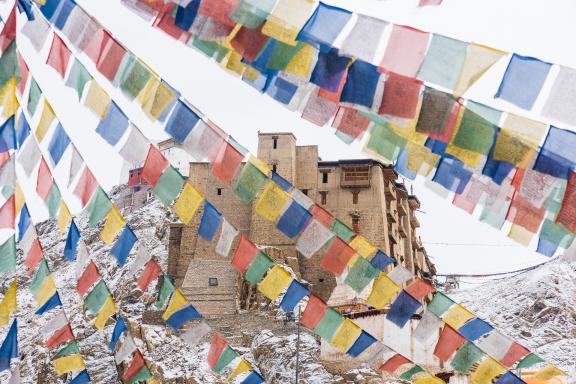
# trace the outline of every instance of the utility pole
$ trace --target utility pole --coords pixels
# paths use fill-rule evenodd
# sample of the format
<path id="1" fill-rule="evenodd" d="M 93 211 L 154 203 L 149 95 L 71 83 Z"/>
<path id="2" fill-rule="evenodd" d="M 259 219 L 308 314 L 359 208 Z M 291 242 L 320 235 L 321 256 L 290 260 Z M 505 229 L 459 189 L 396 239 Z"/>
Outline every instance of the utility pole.
<path id="1" fill-rule="evenodd" d="M 296 352 L 296 357 L 295 378 L 295 384 L 298 384 L 299 380 L 299 357 L 300 337 L 300 329 L 301 323 L 300 325 L 301 315 L 301 306 L 298 306 L 298 312 L 297 331 Z"/>

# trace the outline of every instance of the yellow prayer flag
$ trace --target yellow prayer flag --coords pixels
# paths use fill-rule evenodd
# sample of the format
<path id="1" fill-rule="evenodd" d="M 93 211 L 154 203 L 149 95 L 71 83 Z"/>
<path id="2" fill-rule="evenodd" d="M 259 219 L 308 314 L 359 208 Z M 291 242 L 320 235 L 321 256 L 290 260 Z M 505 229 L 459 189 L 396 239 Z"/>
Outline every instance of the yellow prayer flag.
<path id="1" fill-rule="evenodd" d="M 415 384 L 445 384 L 445 382 L 439 378 L 435 376 L 429 375 L 427 375 L 423 377 L 419 379 L 418 379 L 413 383 Z"/>
<path id="2" fill-rule="evenodd" d="M 445 153 L 449 154 L 457 158 L 466 164 L 472 167 L 476 167 L 483 158 L 484 156 L 482 154 L 460 148 L 449 143 L 446 148 Z"/>
<path id="3" fill-rule="evenodd" d="M 62 234 L 66 233 L 67 230 L 72 218 L 71 214 L 64 200 L 62 200 L 61 203 L 59 212 L 57 220 L 57 224 L 59 229 L 61 233 Z"/>
<path id="4" fill-rule="evenodd" d="M 58 376 L 59 376 L 65 373 L 72 372 L 77 372 L 82 371 L 85 367 L 84 360 L 80 354 L 73 354 L 56 359 L 52 361 L 54 367 Z"/>
<path id="5" fill-rule="evenodd" d="M 229 382 L 241 374 L 245 372 L 252 371 L 253 369 L 249 362 L 242 358 L 233 372 L 226 378 L 224 382 Z"/>
<path id="6" fill-rule="evenodd" d="M 91 80 L 84 104 L 101 120 L 103 120 L 106 115 L 111 104 L 111 98 L 107 93 L 95 80 Z"/>
<path id="7" fill-rule="evenodd" d="M 286 44 L 294 46 L 297 44 L 296 38 L 299 32 L 299 30 L 295 28 L 288 28 L 284 26 L 281 20 L 271 15 L 268 18 L 262 29 L 262 33 L 271 37 Z"/>
<path id="8" fill-rule="evenodd" d="M 188 224 L 191 220 L 203 200 L 202 194 L 195 189 L 190 183 L 185 183 L 184 187 L 177 200 L 174 205 L 174 209 L 176 213 L 180 219 L 184 224 Z"/>
<path id="9" fill-rule="evenodd" d="M 432 153 L 430 149 L 424 146 L 412 143 L 408 141 L 405 149 L 408 153 L 408 157 L 407 166 L 408 170 L 419 174 L 423 176 L 428 176 L 432 170 L 434 170 L 436 165 L 439 160 L 440 156 L 436 154 Z"/>
<path id="10" fill-rule="evenodd" d="M 19 183 L 17 183 L 15 189 L 15 194 L 14 192 L 15 198 L 15 206 L 16 214 L 17 216 L 20 212 L 25 203 L 25 198 Z"/>
<path id="11" fill-rule="evenodd" d="M 101 233 L 100 232 L 100 237 L 107 245 L 111 245 L 114 241 L 116 237 L 122 230 L 126 224 L 125 220 L 120 212 L 113 203 L 112 207 L 108 213 L 104 227 Z"/>
<path id="12" fill-rule="evenodd" d="M 223 66 L 228 70 L 241 76 L 246 66 L 242 61 L 243 57 L 240 54 L 233 50 L 230 50 L 227 55 L 225 60 L 222 61 Z"/>
<path id="13" fill-rule="evenodd" d="M 42 142 L 52 123 L 56 117 L 54 112 L 51 106 L 48 101 L 44 98 L 44 105 L 43 109 L 38 125 L 36 129 L 35 134 L 39 142 Z"/>
<path id="14" fill-rule="evenodd" d="M 16 78 L 12 77 L 6 82 L 0 91 L 0 105 L 2 109 L 2 117 L 7 118 L 14 115 L 18 109 L 19 105 L 18 101 L 16 97 Z"/>
<path id="15" fill-rule="evenodd" d="M 14 279 L 10 286 L 5 293 L 4 297 L 0 303 L 0 326 L 4 326 L 8 325 L 10 318 L 11 314 L 16 311 L 17 307 L 17 299 L 16 301 L 17 288 L 16 279 Z"/>
<path id="16" fill-rule="evenodd" d="M 256 205 L 255 209 L 258 214 L 265 219 L 271 222 L 275 222 L 281 214 L 282 210 L 291 199 L 290 195 L 279 187 L 276 183 L 270 181 L 265 188 Z"/>
<path id="17" fill-rule="evenodd" d="M 258 79 L 258 77 L 262 74 L 258 70 L 248 65 L 246 65 L 243 74 L 243 78 L 250 81 L 254 81 Z"/>
<path id="18" fill-rule="evenodd" d="M 101 332 L 104 328 L 108 319 L 114 314 L 118 312 L 116 305 L 112 297 L 109 295 L 105 302 L 105 303 L 96 317 L 95 322 L 95 327 Z"/>
<path id="19" fill-rule="evenodd" d="M 291 274 L 279 265 L 274 265 L 274 267 L 267 273 L 266 277 L 262 280 L 258 286 L 258 290 L 268 298 L 271 300 L 275 300 L 282 292 L 292 282 L 292 278 Z"/>
<path id="20" fill-rule="evenodd" d="M 465 308 L 459 304 L 456 304 L 449 309 L 442 317 L 444 321 L 454 329 L 458 329 L 470 320 L 476 317 L 474 313 Z"/>
<path id="21" fill-rule="evenodd" d="M 169 304 L 166 310 L 162 316 L 163 320 L 167 320 L 176 312 L 180 310 L 189 305 L 189 302 L 184 296 L 179 289 L 176 289 L 170 300 Z"/>
<path id="22" fill-rule="evenodd" d="M 56 292 L 56 286 L 53 278 L 51 274 L 46 277 L 46 278 L 38 290 L 35 295 L 39 307 L 45 304 Z"/>
<path id="23" fill-rule="evenodd" d="M 540 370 L 536 372 L 533 376 L 534 379 L 545 381 L 549 380 L 557 376 L 566 376 L 566 373 L 555 366 L 551 364 L 548 364 L 547 366 Z"/>
<path id="24" fill-rule="evenodd" d="M 136 99 L 141 106 L 145 114 L 152 120 L 157 120 L 167 107 L 175 100 L 176 96 L 172 90 L 164 84 L 163 84 L 159 78 L 152 76 L 138 95 Z"/>
<path id="25" fill-rule="evenodd" d="M 477 369 L 472 373 L 471 378 L 471 384 L 490 384 L 494 378 L 506 371 L 506 368 L 498 362 L 492 358 L 488 356 L 485 360 L 481 362 Z"/>
<path id="26" fill-rule="evenodd" d="M 535 156 L 538 152 L 538 148 L 547 131 L 547 124 L 513 114 L 508 113 L 498 136 L 494 147 L 493 158 L 496 160 L 503 161 L 517 165 L 520 169 L 528 167 Z"/>
<path id="27" fill-rule="evenodd" d="M 302 47 L 290 61 L 284 70 L 287 72 L 303 78 L 307 78 L 310 72 L 314 54 L 314 49 L 311 45 L 305 44 Z"/>
<path id="28" fill-rule="evenodd" d="M 525 246 L 529 246 L 534 234 L 523 227 L 522 227 L 513 223 L 508 234 L 508 237 Z"/>
<path id="29" fill-rule="evenodd" d="M 368 304 L 376 308 L 381 309 L 390 302 L 396 297 L 401 288 L 382 271 L 378 276 L 375 281 L 371 292 L 367 300 Z"/>
<path id="30" fill-rule="evenodd" d="M 458 97 L 464 94 L 483 74 L 503 56 L 507 53 L 492 48 L 473 43 L 468 45 L 465 60 L 461 68 L 461 69 L 454 92 L 454 96 Z"/>
<path id="31" fill-rule="evenodd" d="M 377 248 L 369 241 L 361 235 L 358 235 L 349 243 L 350 247 L 357 251 L 362 257 L 367 258 L 371 255 L 376 252 Z"/>
<path id="32" fill-rule="evenodd" d="M 346 352 L 360 335 L 362 331 L 360 327 L 350 320 L 346 318 L 342 323 L 338 329 L 332 341 L 332 345 L 341 351 Z"/>

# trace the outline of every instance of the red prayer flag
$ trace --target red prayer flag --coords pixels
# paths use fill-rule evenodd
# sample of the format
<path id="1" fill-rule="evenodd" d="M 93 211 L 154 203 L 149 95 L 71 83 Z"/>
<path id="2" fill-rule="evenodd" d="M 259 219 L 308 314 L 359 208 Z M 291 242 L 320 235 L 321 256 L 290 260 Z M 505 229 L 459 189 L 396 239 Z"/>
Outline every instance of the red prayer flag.
<path id="1" fill-rule="evenodd" d="M 98 187 L 98 183 L 96 179 L 90 170 L 86 166 L 79 180 L 75 189 L 74 194 L 80 198 L 82 203 L 82 207 L 85 207 Z"/>
<path id="2" fill-rule="evenodd" d="M 52 43 L 46 63 L 55 69 L 59 73 L 62 78 L 64 78 L 66 71 L 67 66 L 71 55 L 71 52 L 66 45 L 62 39 L 55 33 L 53 33 L 53 38 Z"/>
<path id="3" fill-rule="evenodd" d="M 504 356 L 501 361 L 502 364 L 507 367 L 510 367 L 530 353 L 528 349 L 519 344 L 514 342 Z"/>
<path id="4" fill-rule="evenodd" d="M 463 345 L 466 340 L 467 339 L 447 324 L 445 324 L 442 331 L 434 351 L 434 355 L 442 361 L 446 361 L 453 355 L 455 351 Z"/>
<path id="5" fill-rule="evenodd" d="M 0 153 L 0 167 L 2 167 L 7 160 L 8 160 L 10 156 L 8 151 L 7 151 Z"/>
<path id="6" fill-rule="evenodd" d="M 230 19 L 229 16 L 237 5 L 240 0 L 202 0 L 200 4 L 198 12 L 203 15 L 215 20 L 220 23 L 224 24 L 233 28 L 237 23 Z"/>
<path id="7" fill-rule="evenodd" d="M 411 27 L 398 25 L 394 25 L 386 49 L 384 56 L 380 64 L 380 66 L 386 70 L 406 76 L 415 77 L 423 61 L 427 49 L 429 37 L 429 33 Z"/>
<path id="8" fill-rule="evenodd" d="M 8 17 L 5 22 L 0 35 L 0 52 L 4 52 L 4 51 L 10 44 L 14 39 L 16 35 L 16 7 L 14 6 Z"/>
<path id="9" fill-rule="evenodd" d="M 567 186 L 566 190 L 561 207 L 560 211 L 557 217 L 557 222 L 564 225 L 572 232 L 576 232 L 576 172 L 573 172 L 569 177 Z"/>
<path id="10" fill-rule="evenodd" d="M 380 371 L 385 372 L 387 372 L 391 374 L 395 372 L 400 366 L 406 364 L 411 363 L 411 361 L 405 357 L 399 354 L 396 354 L 391 358 L 381 365 L 380 370 Z"/>
<path id="11" fill-rule="evenodd" d="M 36 268 L 36 267 L 43 257 L 43 251 L 40 243 L 38 239 L 35 239 L 30 249 L 25 257 L 24 262 L 28 269 L 27 273 L 29 277 L 32 274 Z"/>
<path id="12" fill-rule="evenodd" d="M 48 197 L 52 188 L 52 176 L 49 168 L 43 157 L 42 157 L 39 168 L 37 178 L 37 183 L 36 190 L 39 196 L 45 201 Z"/>
<path id="13" fill-rule="evenodd" d="M 257 255 L 258 250 L 254 243 L 251 242 L 246 235 L 242 234 L 237 247 L 235 253 L 231 262 L 232 266 L 240 273 L 244 273 Z"/>
<path id="14" fill-rule="evenodd" d="M 526 199 L 517 194 L 516 194 L 509 209 L 507 219 L 515 224 L 524 228 L 533 233 L 537 233 L 546 213 L 546 208 L 544 207 L 538 208 L 534 206 Z"/>
<path id="15" fill-rule="evenodd" d="M 300 320 L 301 324 L 309 329 L 314 329 L 320 321 L 324 316 L 327 309 L 327 304 L 321 299 L 317 296 L 312 293 L 309 297 L 308 302 L 304 311 L 301 316 Z"/>
<path id="16" fill-rule="evenodd" d="M 415 117 L 423 82 L 417 79 L 403 76 L 393 73 L 389 73 L 385 83 L 382 100 L 379 110 L 379 114 L 391 115 L 397 117 L 411 119 Z"/>
<path id="17" fill-rule="evenodd" d="M 435 292 L 436 289 L 428 283 L 423 280 L 419 278 L 417 278 L 407 286 L 404 290 L 414 298 L 419 301 L 421 300 L 429 294 Z"/>
<path id="18" fill-rule="evenodd" d="M 355 139 L 361 138 L 367 129 L 370 123 L 370 120 L 358 113 L 355 109 L 347 107 L 340 107 L 332 124 L 333 127 L 339 131 Z"/>
<path id="19" fill-rule="evenodd" d="M 209 350 L 207 359 L 210 366 L 213 370 L 216 365 L 222 353 L 227 346 L 228 345 L 225 339 L 217 332 L 216 332 L 211 340 L 211 344 Z"/>
<path id="20" fill-rule="evenodd" d="M 150 259 L 146 265 L 138 281 L 138 286 L 142 292 L 146 291 L 151 282 L 161 276 L 163 272 L 161 268 L 154 259 Z"/>
<path id="21" fill-rule="evenodd" d="M 18 51 L 17 55 L 21 76 L 21 77 L 18 83 L 17 88 L 18 92 L 22 95 L 24 91 L 29 75 L 29 69 L 23 58 L 20 54 Z"/>
<path id="22" fill-rule="evenodd" d="M 15 198 L 13 194 L 5 203 L 0 209 L 0 228 L 7 228 L 14 229 L 15 225 Z"/>
<path id="23" fill-rule="evenodd" d="M 330 213 L 323 208 L 318 205 L 314 204 L 309 210 L 315 219 L 324 225 L 328 228 L 331 228 L 333 224 L 334 218 Z"/>
<path id="24" fill-rule="evenodd" d="M 124 56 L 126 51 L 107 31 L 100 29 L 91 40 L 84 51 L 92 60 L 96 65 L 97 70 L 109 80 L 112 81 Z"/>
<path id="25" fill-rule="evenodd" d="M 163 31 L 173 38 L 184 42 L 188 40 L 191 35 L 189 32 L 183 30 L 179 27 L 175 25 L 175 20 L 170 13 L 161 13 L 155 20 L 153 26 Z"/>
<path id="26" fill-rule="evenodd" d="M 129 366 L 126 370 L 123 375 L 123 380 L 127 382 L 131 380 L 145 365 L 145 362 L 143 357 L 140 351 L 137 349 L 134 354 L 131 362 Z"/>
<path id="27" fill-rule="evenodd" d="M 254 61 L 268 40 L 269 37 L 261 32 L 263 23 L 259 28 L 251 29 L 243 26 L 238 32 L 232 40 L 230 44 L 239 54 L 249 61 Z"/>
<path id="28" fill-rule="evenodd" d="M 168 167 L 169 163 L 159 150 L 151 144 L 148 154 L 145 161 L 144 167 L 142 171 L 142 177 L 151 187 L 155 187 L 157 182 L 164 170 Z"/>
<path id="29" fill-rule="evenodd" d="M 326 270 L 338 276 L 340 276 L 344 271 L 349 261 L 354 255 L 357 252 L 345 242 L 336 236 L 328 249 L 324 254 L 321 261 L 321 266 Z"/>
<path id="30" fill-rule="evenodd" d="M 63 327 L 55 332 L 46 342 L 46 348 L 51 349 L 56 348 L 64 343 L 74 339 L 74 334 L 73 336 L 72 330 L 69 323 Z"/>
<path id="31" fill-rule="evenodd" d="M 226 142 L 222 142 L 215 160 L 212 165 L 212 174 L 219 179 L 227 184 L 230 184 L 235 173 L 245 156 L 238 151 L 230 144 Z"/>
<path id="32" fill-rule="evenodd" d="M 100 274 L 98 268 L 94 262 L 90 260 L 90 262 L 82 274 L 77 283 L 76 289 L 81 297 L 84 298 L 84 297 L 100 278 Z"/>

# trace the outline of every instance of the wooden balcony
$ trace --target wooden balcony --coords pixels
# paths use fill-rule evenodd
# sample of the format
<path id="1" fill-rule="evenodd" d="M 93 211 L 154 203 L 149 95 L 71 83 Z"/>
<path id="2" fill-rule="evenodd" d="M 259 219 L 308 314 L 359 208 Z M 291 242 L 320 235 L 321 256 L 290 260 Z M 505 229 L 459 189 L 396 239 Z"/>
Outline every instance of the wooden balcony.
<path id="1" fill-rule="evenodd" d="M 395 201 L 397 199 L 396 190 L 394 183 L 386 179 L 384 181 L 384 186 L 386 198 L 390 200 L 394 200 Z"/>
<path id="2" fill-rule="evenodd" d="M 341 173 L 340 184 L 342 188 L 370 188 L 371 182 L 371 165 L 341 165 Z"/>

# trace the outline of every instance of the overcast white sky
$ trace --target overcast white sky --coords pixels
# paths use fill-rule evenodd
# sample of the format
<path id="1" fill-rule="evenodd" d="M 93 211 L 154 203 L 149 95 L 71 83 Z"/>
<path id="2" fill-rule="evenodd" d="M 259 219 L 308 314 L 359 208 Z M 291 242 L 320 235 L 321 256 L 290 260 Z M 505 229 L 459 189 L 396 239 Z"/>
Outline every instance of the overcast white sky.
<path id="1" fill-rule="evenodd" d="M 317 144 L 324 160 L 366 157 L 359 144 L 348 146 L 335 137 L 331 129 L 317 127 L 300 118 L 298 114 L 289 111 L 267 96 L 260 94 L 194 50 L 152 28 L 116 0 L 99 1 L 77 0 L 80 5 L 95 17 L 121 41 L 171 85 L 181 91 L 184 97 L 253 152 L 256 148 L 257 138 L 256 132 L 291 131 L 297 136 L 299 145 Z M 576 11 L 576 2 L 569 0 L 445 0 L 441 7 L 415 8 L 416 0 L 327 0 L 326 2 L 380 18 L 465 40 L 476 42 L 576 68 L 576 53 L 568 39 L 576 35 L 576 23 L 572 22 Z M 547 259 L 507 239 L 505 232 L 500 232 L 480 223 L 425 187 L 421 180 L 414 184 L 414 191 L 422 202 L 421 227 L 420 234 L 440 272 L 481 273 L 509 270 L 531 265 Z M 122 159 L 94 131 L 98 120 L 79 104 L 74 92 L 66 87 L 56 72 L 42 63 L 51 42 L 49 38 L 42 54 L 38 55 L 25 37 L 20 36 L 18 44 L 34 75 L 48 97 L 65 128 L 102 184 L 109 188 L 119 181 Z M 503 59 L 465 95 L 471 99 L 530 117 L 539 118 L 538 114 L 527 113 L 492 99 L 507 63 Z M 138 111 L 138 107 L 124 102 L 119 104 L 150 139 L 158 140 L 165 138 L 159 126 L 152 123 Z M 69 152 L 56 173 L 57 180 L 66 180 Z M 101 77 L 95 76 L 111 95 L 120 95 Z M 25 186 L 27 196 L 34 196 L 31 182 Z M 41 218 L 45 213 L 38 209 L 32 213 Z M 480 246 L 459 246 L 455 244 L 484 244 Z M 543 100 L 539 99 L 534 110 L 539 110 Z M 438 245 L 429 243 L 444 243 L 452 245 Z M 94 76 L 93 67 L 88 67 Z"/>

